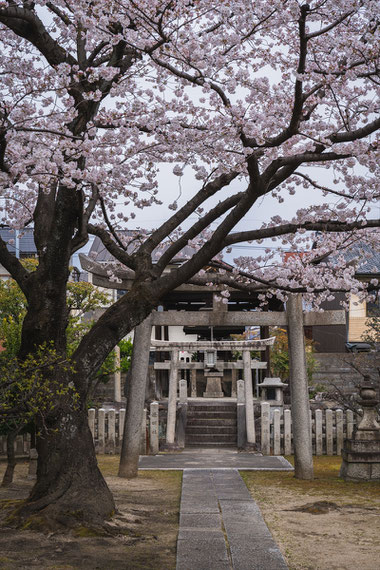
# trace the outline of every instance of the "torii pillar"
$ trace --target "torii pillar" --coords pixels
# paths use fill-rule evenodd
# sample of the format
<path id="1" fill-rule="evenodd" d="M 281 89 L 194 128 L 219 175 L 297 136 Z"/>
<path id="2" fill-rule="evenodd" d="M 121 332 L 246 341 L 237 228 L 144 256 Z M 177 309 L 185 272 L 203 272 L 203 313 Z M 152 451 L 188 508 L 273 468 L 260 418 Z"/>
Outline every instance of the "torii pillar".
<path id="1" fill-rule="evenodd" d="M 290 379 L 292 427 L 295 457 L 295 477 L 301 479 L 309 480 L 313 479 L 313 466 L 309 402 L 307 375 L 303 317 L 302 304 L 302 294 L 291 294 L 288 298 L 286 307 L 288 327 L 289 363 Z"/>

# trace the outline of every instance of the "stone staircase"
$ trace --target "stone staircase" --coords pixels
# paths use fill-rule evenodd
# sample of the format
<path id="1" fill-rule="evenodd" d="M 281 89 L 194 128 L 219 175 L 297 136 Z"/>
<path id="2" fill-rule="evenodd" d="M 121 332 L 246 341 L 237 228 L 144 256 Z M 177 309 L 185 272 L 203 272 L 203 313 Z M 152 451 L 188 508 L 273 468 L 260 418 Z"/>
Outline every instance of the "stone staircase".
<path id="1" fill-rule="evenodd" d="M 189 403 L 187 415 L 187 422 L 185 443 L 186 447 L 237 447 L 237 414 L 236 403 L 230 403 L 216 402 L 214 403 Z"/>

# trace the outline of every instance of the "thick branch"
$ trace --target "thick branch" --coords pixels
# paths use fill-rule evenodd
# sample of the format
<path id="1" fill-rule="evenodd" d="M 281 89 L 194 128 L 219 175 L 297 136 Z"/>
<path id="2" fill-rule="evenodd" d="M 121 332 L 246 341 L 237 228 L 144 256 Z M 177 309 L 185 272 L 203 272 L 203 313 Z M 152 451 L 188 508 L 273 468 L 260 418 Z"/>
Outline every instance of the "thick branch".
<path id="1" fill-rule="evenodd" d="M 357 140 L 364 138 L 368 136 L 379 129 L 380 129 L 380 117 L 369 123 L 365 126 L 355 130 L 351 131 L 333 134 L 327 137 L 332 143 L 336 143 L 349 142 Z"/>
<path id="2" fill-rule="evenodd" d="M 92 224 L 88 224 L 88 233 L 98 236 L 101 240 L 106 249 L 119 261 L 123 264 L 132 269 L 135 269 L 135 263 L 133 257 L 129 255 L 126 251 L 117 245 L 115 241 L 111 238 L 110 234 L 104 229 L 99 227 Z"/>
<path id="3" fill-rule="evenodd" d="M 146 252 L 150 253 L 173 231 L 182 223 L 203 203 L 209 198 L 215 194 L 237 177 L 238 173 L 234 171 L 230 173 L 221 175 L 211 182 L 208 183 L 181 208 L 155 231 L 151 235 L 144 243 L 141 249 L 142 249 Z"/>
<path id="4" fill-rule="evenodd" d="M 304 100 L 303 95 L 303 83 L 299 76 L 305 73 L 305 69 L 307 52 L 307 37 L 305 33 L 306 25 L 306 17 L 310 7 L 306 4 L 300 7 L 301 13 L 298 23 L 299 31 L 299 56 L 297 70 L 297 76 L 294 88 L 294 99 L 291 117 L 288 127 L 275 137 L 268 139 L 264 144 L 259 146 L 266 147 L 272 147 L 279 146 L 297 133 L 302 117 L 302 112 Z"/>
<path id="5" fill-rule="evenodd" d="M 258 197 L 264 193 L 265 189 L 262 184 L 261 180 L 257 180 L 256 186 L 250 185 L 239 202 L 220 224 L 209 241 L 205 243 L 193 257 L 178 268 L 168 274 L 164 274 L 157 282 L 157 289 L 161 290 L 160 295 L 171 290 L 189 279 L 206 265 L 215 255 L 221 251 L 221 245 L 230 231 L 244 216 L 249 210 Z"/>
<path id="6" fill-rule="evenodd" d="M 51 66 L 54 67 L 62 63 L 68 63 L 71 65 L 76 65 L 76 60 L 51 37 L 42 22 L 34 11 L 28 8 L 21 8 L 13 5 L 0 9 L 0 21 L 18 35 L 31 42 L 44 56 Z"/>
<path id="7" fill-rule="evenodd" d="M 228 198 L 213 208 L 199 220 L 174 243 L 164 252 L 155 267 L 161 273 L 173 257 L 187 245 L 189 241 L 193 239 L 198 235 L 214 221 L 237 204 L 244 195 L 244 191 L 239 193 Z"/>
<path id="8" fill-rule="evenodd" d="M 17 282 L 27 299 L 28 299 L 29 295 L 28 279 L 30 274 L 23 266 L 14 254 L 10 253 L 7 248 L 6 242 L 0 237 L 0 262 L 10 274 L 13 279 Z"/>
<path id="9" fill-rule="evenodd" d="M 300 230 L 313 231 L 319 231 L 337 233 L 349 231 L 357 229 L 375 228 L 380 227 L 380 219 L 374 219 L 376 220 L 357 221 L 349 223 L 345 222 L 337 221 L 308 222 L 296 224 L 291 223 L 277 226 L 242 232 L 231 233 L 224 241 L 224 247 L 237 243 L 248 241 L 259 240 L 289 234 L 293 234 Z"/>

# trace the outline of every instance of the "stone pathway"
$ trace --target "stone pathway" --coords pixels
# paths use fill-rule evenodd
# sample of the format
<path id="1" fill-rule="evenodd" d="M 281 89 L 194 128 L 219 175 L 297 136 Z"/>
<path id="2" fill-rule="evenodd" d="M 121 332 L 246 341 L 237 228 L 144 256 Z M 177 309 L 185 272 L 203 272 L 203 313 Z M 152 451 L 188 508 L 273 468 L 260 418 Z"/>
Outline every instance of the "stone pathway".
<path id="1" fill-rule="evenodd" d="M 180 512 L 180 526 L 177 545 L 177 570 L 286 570 L 287 566 L 263 519 L 258 506 L 251 496 L 237 469 L 232 468 L 202 469 L 184 468 Z"/>
<path id="2" fill-rule="evenodd" d="M 145 469 L 152 470 L 156 469 L 163 470 L 204 469 L 234 468 L 241 470 L 293 470 L 292 466 L 283 456 L 262 456 L 251 453 L 238 453 L 236 449 L 217 449 L 213 448 L 209 449 L 198 449 L 186 450 L 180 453 L 164 453 L 153 456 L 140 456 L 139 465 L 139 469 Z"/>

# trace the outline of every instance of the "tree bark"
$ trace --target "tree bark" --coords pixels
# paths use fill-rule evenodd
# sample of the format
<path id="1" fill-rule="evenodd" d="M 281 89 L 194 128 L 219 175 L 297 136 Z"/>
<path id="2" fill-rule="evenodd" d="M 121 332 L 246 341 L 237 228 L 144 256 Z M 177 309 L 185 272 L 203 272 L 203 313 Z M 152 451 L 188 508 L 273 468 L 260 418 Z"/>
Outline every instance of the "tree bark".
<path id="1" fill-rule="evenodd" d="M 12 431 L 7 434 L 7 466 L 3 478 L 1 485 L 3 487 L 9 486 L 13 481 L 14 471 L 16 464 L 16 459 L 14 447 L 15 440 L 20 430 L 20 428 Z"/>
<path id="2" fill-rule="evenodd" d="M 46 418 L 48 432 L 43 425 L 38 427 L 40 434 L 37 440 L 38 461 L 37 472 L 37 481 L 29 497 L 17 514 L 24 524 L 27 519 L 33 529 L 34 522 L 39 528 L 55 530 L 64 527 L 74 527 L 79 525 L 102 526 L 105 520 L 111 517 L 116 510 L 112 495 L 98 467 L 91 433 L 88 424 L 86 406 L 76 410 L 58 410 L 54 415 Z"/>
<path id="3" fill-rule="evenodd" d="M 133 346 L 130 379 L 128 393 L 126 415 L 118 477 L 133 478 L 137 477 L 141 438 L 142 425 L 146 386 L 146 381 L 148 372 L 150 343 L 151 339 L 151 320 L 149 317 L 136 327 Z"/>
<path id="4" fill-rule="evenodd" d="M 307 374 L 303 322 L 302 301 L 302 294 L 291 294 L 288 298 L 287 305 L 288 335 L 290 371 L 291 413 L 292 417 L 293 435 L 295 462 L 295 477 L 300 479 L 313 480 L 313 465 L 309 403 Z"/>

